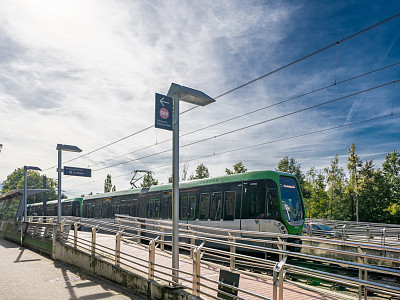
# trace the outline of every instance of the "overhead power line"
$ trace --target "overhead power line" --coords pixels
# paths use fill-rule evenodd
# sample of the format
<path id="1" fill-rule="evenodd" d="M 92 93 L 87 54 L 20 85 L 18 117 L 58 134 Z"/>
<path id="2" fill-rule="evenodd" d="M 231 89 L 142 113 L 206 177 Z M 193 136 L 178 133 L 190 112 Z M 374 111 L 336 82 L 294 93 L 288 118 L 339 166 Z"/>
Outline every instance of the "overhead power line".
<path id="1" fill-rule="evenodd" d="M 309 110 L 341 100 L 357 95 L 390 85 L 395 83 L 400 80 L 396 80 L 391 82 L 390 82 L 377 86 L 354 93 L 344 96 L 330 100 L 314 105 L 301 109 L 285 114 L 272 118 L 259 122 L 249 125 L 233 130 L 200 140 L 187 144 L 180 146 L 180 148 L 186 147 L 206 141 L 210 140 L 237 132 L 243 130 L 250 128 L 269 122 L 273 121 Z M 138 160 L 151 157 L 168 152 L 172 151 L 172 149 L 168 149 L 163 151 L 151 154 L 138 158 L 132 159 L 109 166 L 93 170 L 93 172 L 106 169 Z"/>
<path id="2" fill-rule="evenodd" d="M 213 98 L 216 99 L 220 98 L 240 89 L 260 80 L 271 75 L 289 67 L 294 65 L 315 55 L 325 51 L 339 44 L 349 40 L 368 31 L 373 29 L 390 21 L 400 16 L 400 13 L 392 16 L 373 25 L 363 29 L 334 43 L 320 49 L 314 52 L 276 69 L 267 73 L 247 82 L 236 87 Z M 131 134 L 120 139 L 105 145 L 89 152 L 74 158 L 65 162 L 66 163 L 73 161 L 88 155 L 115 144 L 121 141 L 145 131 L 154 127 L 155 126 L 151 125 L 137 132 Z M 194 109 L 199 106 L 195 106 L 179 114 L 183 114 Z M 44 171 L 57 167 L 58 166 L 53 166 L 43 170 Z"/>
<path id="3" fill-rule="evenodd" d="M 188 162 L 197 160 L 216 156 L 220 155 L 234 152 L 241 151 L 266 145 L 285 141 L 293 139 L 307 136 L 320 133 L 344 128 L 354 126 L 365 124 L 371 122 L 388 118 L 393 117 L 400 117 L 400 112 L 398 113 L 391 113 L 386 115 L 355 122 L 336 126 L 322 129 L 305 133 L 278 139 L 260 143 L 228 150 L 223 151 L 195 158 L 187 160 L 183 162 Z M 155 167 L 152 169 L 157 169 L 171 166 L 171 164 L 166 164 L 164 165 Z M 126 173 L 112 177 L 115 178 L 126 176 L 131 174 L 131 172 Z M 88 183 L 81 183 L 83 184 L 74 185 L 69 188 L 80 186 L 88 185 Z M 90 182 L 91 183 L 99 182 L 105 180 L 103 179 L 97 180 Z"/>
<path id="4" fill-rule="evenodd" d="M 183 137 L 223 124 L 252 114 L 266 109 L 286 103 L 297 99 L 329 88 L 369 75 L 395 66 L 400 64 L 399 62 L 380 68 L 346 79 L 329 85 L 324 86 L 302 94 L 265 106 L 237 116 L 209 125 L 187 133 L 180 135 L 180 138 Z M 160 145 L 167 142 L 172 141 L 172 138 L 147 146 L 143 147 L 127 153 L 111 158 L 101 161 L 91 165 L 92 167 L 97 165 L 117 159 L 134 153 L 148 149 L 152 147 Z"/>

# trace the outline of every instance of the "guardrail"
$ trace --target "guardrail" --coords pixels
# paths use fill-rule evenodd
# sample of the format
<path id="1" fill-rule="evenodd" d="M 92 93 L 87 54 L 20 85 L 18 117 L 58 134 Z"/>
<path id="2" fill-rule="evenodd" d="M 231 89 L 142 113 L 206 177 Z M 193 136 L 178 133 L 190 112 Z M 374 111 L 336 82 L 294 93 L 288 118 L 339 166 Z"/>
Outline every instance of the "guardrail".
<path id="1" fill-rule="evenodd" d="M 400 225 L 394 224 L 372 223 L 364 222 L 346 221 L 319 219 L 306 219 L 306 228 L 302 231 L 306 234 L 312 236 L 328 236 L 339 239 L 374 244 L 400 247 Z M 328 226 L 331 230 L 331 231 L 316 228 L 320 224 Z M 317 225 L 312 228 L 312 224 Z"/>
<path id="2" fill-rule="evenodd" d="M 368 254 L 365 249 L 371 249 L 386 252 L 400 253 L 399 248 L 340 240 L 293 236 L 288 235 L 212 228 L 190 224 L 180 224 L 180 249 L 189 251 L 193 271 L 177 270 L 167 266 L 155 263 L 156 248 L 165 251 L 167 247 L 171 247 L 171 222 L 167 221 L 132 217 L 117 215 L 117 219 L 112 222 L 79 218 L 69 218 L 63 220 L 74 227 L 74 235 L 64 239 L 65 243 L 70 243 L 73 247 L 85 249 L 95 256 L 111 261 L 116 265 L 125 267 L 139 272 L 150 280 L 159 280 L 165 283 L 174 285 L 172 278 L 174 271 L 178 272 L 179 286 L 191 290 L 193 295 L 217 298 L 216 293 L 240 299 L 251 297 L 262 299 L 282 299 L 285 275 L 313 278 L 331 284 L 333 288 L 338 284 L 358 293 L 360 299 L 367 299 L 369 291 L 377 294 L 400 297 L 400 288 L 393 284 L 380 282 L 371 278 L 371 274 L 382 276 L 390 276 L 400 278 L 400 270 L 382 266 L 382 264 L 391 263 L 400 265 L 400 259 L 393 257 L 387 257 Z M 272 274 L 273 287 L 273 295 L 262 295 L 217 281 L 201 274 L 200 263 L 206 263 L 205 259 L 222 264 L 221 268 L 247 275 L 250 271 L 265 272 Z M 121 251 L 121 241 L 132 243 L 140 243 L 145 242 L 148 246 L 148 258 L 140 258 Z M 331 268 L 343 268 L 354 272 L 344 275 L 334 274 L 328 270 L 317 270 L 313 267 L 306 267 L 295 264 L 296 260 L 311 261 L 320 265 L 326 264 Z M 305 254 L 298 251 L 290 250 L 311 249 L 319 251 L 338 253 L 349 258 L 346 260 L 333 259 L 321 256 Z M 353 247 L 359 251 L 355 252 L 309 245 L 305 245 L 305 241 L 312 242 L 327 242 L 344 247 Z M 96 240 L 98 231 L 115 235 L 115 247 L 103 245 Z M 86 239 L 78 236 L 85 233 L 78 233 L 78 226 L 88 227 L 91 231 L 91 239 Z M 299 243 L 287 242 L 295 239 L 303 241 Z"/>

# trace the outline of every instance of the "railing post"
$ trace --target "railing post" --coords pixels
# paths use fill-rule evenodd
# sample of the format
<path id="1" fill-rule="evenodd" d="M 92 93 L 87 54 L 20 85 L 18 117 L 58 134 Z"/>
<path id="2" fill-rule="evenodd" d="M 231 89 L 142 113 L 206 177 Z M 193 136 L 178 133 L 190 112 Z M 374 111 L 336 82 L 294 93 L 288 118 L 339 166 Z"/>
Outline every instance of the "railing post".
<path id="1" fill-rule="evenodd" d="M 281 243 L 285 243 L 284 242 L 279 236 L 277 237 L 279 242 L 277 245 L 279 250 L 284 251 L 286 251 L 286 244 L 282 245 Z M 287 256 L 283 254 L 279 254 L 279 259 L 280 261 L 285 257 Z"/>
<path id="2" fill-rule="evenodd" d="M 201 267 L 200 269 L 201 263 L 201 250 L 204 245 L 204 241 L 200 246 L 195 248 L 193 252 L 193 281 L 192 294 L 195 296 L 200 296 L 200 275 Z"/>
<path id="3" fill-rule="evenodd" d="M 137 243 L 140 244 L 141 242 L 141 223 L 139 222 L 140 223 L 136 226 L 138 227 L 137 232 L 138 237 L 137 239 Z"/>
<path id="4" fill-rule="evenodd" d="M 156 242 L 158 239 L 158 237 L 150 241 L 149 246 L 149 257 L 148 274 L 148 278 L 149 280 L 153 280 L 154 278 L 154 272 L 155 254 Z"/>
<path id="5" fill-rule="evenodd" d="M 78 235 L 77 237 L 78 233 L 78 224 L 76 221 L 74 224 L 74 247 L 77 248 L 77 243 Z"/>
<path id="6" fill-rule="evenodd" d="M 189 233 L 191 237 L 190 238 L 190 243 L 192 246 L 190 249 L 190 258 L 194 258 L 193 257 L 195 242 L 195 238 L 192 236 L 194 235 L 193 230 L 189 227 L 188 226 Z"/>
<path id="7" fill-rule="evenodd" d="M 161 237 L 160 243 L 160 247 L 161 251 L 164 251 L 165 235 L 165 231 L 164 227 L 160 227 L 159 229 L 161 233 L 160 235 Z"/>
<path id="8" fill-rule="evenodd" d="M 359 299 L 363 299 L 366 300 L 367 298 L 367 293 L 366 286 L 359 285 Z M 368 275 L 367 270 L 363 271 L 360 267 L 359 269 L 359 279 L 367 281 L 368 279 Z M 358 262 L 361 264 L 367 264 L 368 260 L 367 258 L 363 258 L 360 256 L 358 256 Z M 358 252 L 363 255 L 364 254 L 365 254 L 361 247 L 356 247 L 358 248 Z M 364 295 L 364 299 L 363 297 Z"/>
<path id="9" fill-rule="evenodd" d="M 366 231 L 367 229 L 367 233 L 366 238 L 367 244 L 370 240 L 370 228 L 368 224 Z"/>
<path id="10" fill-rule="evenodd" d="M 121 232 L 122 230 L 121 226 L 122 228 L 122 221 L 120 220 L 118 220 L 119 228 L 119 230 L 117 231 Z"/>
<path id="11" fill-rule="evenodd" d="M 230 245 L 230 269 L 233 270 L 235 269 L 235 262 L 236 246 L 234 245 Z M 229 232 L 229 234 L 231 237 L 230 239 L 229 237 L 229 242 L 236 243 L 236 238 L 232 237 L 232 236 Z"/>
<path id="12" fill-rule="evenodd" d="M 95 256 L 96 241 L 96 237 L 97 229 L 96 227 L 92 227 L 92 238 L 91 253 L 92 256 Z"/>
<path id="13" fill-rule="evenodd" d="M 343 225 L 342 230 L 342 239 L 343 241 L 347 238 L 345 237 L 346 231 L 346 225 L 347 224 Z"/>
<path id="14" fill-rule="evenodd" d="M 283 280 L 285 276 L 286 272 L 284 269 L 284 266 L 286 262 L 287 257 L 284 257 L 281 261 L 274 266 L 273 271 L 273 299 L 276 300 L 278 299 L 278 285 L 279 287 L 279 300 L 283 300 Z"/>
<path id="15" fill-rule="evenodd" d="M 116 239 L 115 256 L 115 265 L 118 266 L 120 265 L 120 259 L 121 239 L 122 233 L 120 232 L 119 231 L 116 235 Z"/>
<path id="16" fill-rule="evenodd" d="M 386 232 L 386 228 L 383 228 L 382 230 L 381 245 L 384 246 L 385 246 L 385 242 Z"/>

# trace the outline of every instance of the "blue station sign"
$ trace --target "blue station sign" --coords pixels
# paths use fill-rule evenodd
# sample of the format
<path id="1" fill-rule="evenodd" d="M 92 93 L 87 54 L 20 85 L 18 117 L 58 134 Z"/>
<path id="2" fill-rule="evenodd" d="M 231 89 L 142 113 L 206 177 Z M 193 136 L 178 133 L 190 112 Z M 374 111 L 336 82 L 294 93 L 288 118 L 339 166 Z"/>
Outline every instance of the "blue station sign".
<path id="1" fill-rule="evenodd" d="M 81 168 L 74 167 L 70 167 L 64 166 L 64 175 L 78 176 L 85 177 L 91 177 L 91 169 Z"/>
<path id="2" fill-rule="evenodd" d="M 158 128 L 172 131 L 173 130 L 172 125 L 172 118 L 173 100 L 172 98 L 164 95 L 158 94 L 156 92 L 155 97 L 155 127 Z"/>

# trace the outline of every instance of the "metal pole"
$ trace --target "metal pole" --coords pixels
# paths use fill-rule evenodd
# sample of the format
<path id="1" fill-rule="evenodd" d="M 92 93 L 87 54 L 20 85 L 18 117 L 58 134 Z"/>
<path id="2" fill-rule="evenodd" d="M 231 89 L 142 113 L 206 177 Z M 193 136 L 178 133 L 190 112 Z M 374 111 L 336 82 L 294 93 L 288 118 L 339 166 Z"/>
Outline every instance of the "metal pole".
<path id="1" fill-rule="evenodd" d="M 24 222 L 27 222 L 27 166 L 24 166 Z"/>
<path id="2" fill-rule="evenodd" d="M 174 283 L 178 283 L 178 277 L 179 275 L 177 270 L 179 269 L 179 100 L 178 96 L 174 96 L 173 99 L 173 168 L 172 172 L 173 184 L 172 195 L 173 193 L 172 214 L 173 221 L 172 240 L 172 268 L 176 270 L 172 270 L 173 277 L 172 279 Z"/>
<path id="3" fill-rule="evenodd" d="M 62 152 L 61 147 L 59 147 L 58 152 L 58 214 L 57 221 L 59 225 L 61 221 L 61 167 L 61 161 L 62 157 L 61 152 Z"/>
<path id="4" fill-rule="evenodd" d="M 47 214 L 47 192 L 44 192 L 43 195 L 43 216 L 46 216 Z M 47 189 L 47 179 L 46 175 L 43 175 L 43 189 Z"/>

